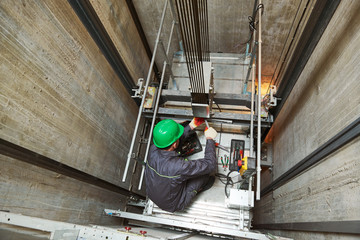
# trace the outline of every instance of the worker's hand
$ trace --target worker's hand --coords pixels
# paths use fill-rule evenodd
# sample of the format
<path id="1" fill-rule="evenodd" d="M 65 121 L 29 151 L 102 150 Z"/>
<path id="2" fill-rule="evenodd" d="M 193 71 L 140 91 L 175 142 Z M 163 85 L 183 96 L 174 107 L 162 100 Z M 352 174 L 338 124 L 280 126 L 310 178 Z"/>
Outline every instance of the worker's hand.
<path id="1" fill-rule="evenodd" d="M 194 117 L 190 123 L 189 126 L 190 124 L 191 129 L 193 129 L 201 125 L 205 121 L 204 118 L 202 118 Z"/>
<path id="2" fill-rule="evenodd" d="M 210 128 L 206 128 L 205 131 L 205 135 L 206 139 L 215 139 L 215 138 L 217 135 L 217 133 L 215 129 L 211 127 Z"/>

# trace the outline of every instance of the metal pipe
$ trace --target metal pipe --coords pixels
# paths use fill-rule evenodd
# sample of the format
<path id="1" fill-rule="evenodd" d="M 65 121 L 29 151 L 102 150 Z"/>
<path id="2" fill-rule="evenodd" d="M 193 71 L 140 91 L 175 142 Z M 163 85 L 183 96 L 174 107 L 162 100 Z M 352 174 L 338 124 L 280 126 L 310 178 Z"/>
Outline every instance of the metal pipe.
<path id="1" fill-rule="evenodd" d="M 161 94 L 162 87 L 165 74 L 166 66 L 167 64 L 165 60 L 164 62 L 163 69 L 159 86 L 156 102 L 154 109 L 154 114 L 152 120 L 147 146 L 145 154 L 144 161 L 146 163 L 151 142 L 153 130 L 157 113 L 158 109 L 159 102 Z M 145 167 L 143 164 L 142 169 L 139 183 L 138 190 L 142 190 L 141 189 L 144 175 Z"/>
<path id="2" fill-rule="evenodd" d="M 180 51 L 182 51 L 182 54 L 184 54 L 183 43 L 181 39 L 180 29 L 179 28 L 179 23 L 175 20 L 177 20 L 176 16 L 177 16 L 174 8 L 174 4 L 173 1 L 175 0 L 170 0 L 170 8 L 173 19 L 173 23 L 175 27 L 176 31 L 177 38 L 179 43 Z M 178 90 L 178 87 L 174 77 L 172 73 L 172 75 L 173 85 L 176 90 Z M 171 65 L 169 66 L 170 70 L 172 69 Z M 172 32 L 173 30 L 173 26 L 171 31 Z M 168 46 L 170 47 L 170 43 Z M 169 41 L 171 42 L 170 39 Z M 167 51 L 169 51 L 168 49 Z M 172 36 L 172 33 L 171 34 Z"/>
<path id="3" fill-rule="evenodd" d="M 250 157 L 253 157 L 254 155 L 254 150 L 253 146 L 254 142 L 254 131 L 253 133 L 254 125 L 254 109 L 255 91 L 255 79 L 256 63 L 255 65 L 256 58 L 255 61 L 252 62 L 252 73 L 251 92 L 251 108 L 250 129 Z M 253 34 L 253 39 L 254 44 L 253 47 L 255 50 L 256 46 L 256 41 L 255 37 L 256 33 L 254 29 Z"/>
<path id="4" fill-rule="evenodd" d="M 166 57 L 168 57 L 168 52 L 169 54 L 171 44 L 170 44 L 172 40 L 173 33 L 176 22 L 173 20 L 170 32 L 170 36 L 168 41 L 168 45 L 166 51 Z"/>
<path id="5" fill-rule="evenodd" d="M 172 66 L 171 62 L 168 58 L 168 54 L 170 50 L 171 43 L 174 30 L 175 24 L 176 26 L 176 22 L 177 21 L 173 20 L 171 29 L 170 34 L 169 41 L 168 39 L 168 44 L 165 54 L 167 61 L 169 65 L 170 74 L 173 84 L 174 87 L 177 91 L 178 89 L 177 84 L 176 84 L 174 75 L 172 70 Z"/>
<path id="6" fill-rule="evenodd" d="M 175 0 L 171 0 L 169 1 L 170 3 L 170 7 L 171 13 L 173 17 L 174 22 L 175 21 L 177 37 L 179 42 L 179 46 L 181 51 L 184 51 L 183 47 L 183 43 L 181 37 L 181 35 L 178 22 L 177 23 L 176 18 L 177 20 L 176 15 L 177 17 L 176 12 L 174 8 L 174 4 L 173 1 Z"/>
<path id="7" fill-rule="evenodd" d="M 137 119 L 131 143 L 129 152 L 127 158 L 127 160 L 122 181 L 125 182 L 132 154 L 137 133 L 138 130 L 141 117 L 146 96 L 148 87 L 154 64 L 156 55 L 161 32 L 163 25 L 164 20 L 168 1 L 166 0 L 165 2 L 161 20 L 155 43 L 153 54 L 150 65 L 147 78 L 145 87 L 141 103 L 139 110 Z"/>
<path id="8" fill-rule="evenodd" d="M 255 51 L 256 49 L 255 44 L 254 46 L 251 53 L 251 59 L 249 63 L 249 66 L 245 82 L 247 84 L 250 73 L 251 65 L 254 59 Z M 255 22 L 256 14 L 256 10 L 258 6 L 257 4 L 257 0 L 255 0 L 254 3 L 253 11 L 251 19 L 252 18 Z M 251 28 L 250 30 L 249 37 L 246 50 L 246 57 L 248 54 L 248 49 L 249 43 L 251 40 Z M 254 27 L 253 32 L 253 39 L 255 43 L 255 37 L 254 32 L 256 31 Z"/>
<path id="9" fill-rule="evenodd" d="M 260 179 L 261 165 L 260 167 L 261 159 L 261 108 L 261 56 L 261 44 L 262 46 L 261 31 L 262 24 L 261 20 L 262 16 L 261 17 L 262 12 L 262 8 L 260 8 L 259 11 L 259 20 L 258 25 L 259 23 L 258 32 L 258 116 L 257 137 L 257 183 L 256 196 L 256 200 L 260 200 Z M 259 5 L 261 4 L 262 0 L 259 0 Z"/>
<path id="10" fill-rule="evenodd" d="M 162 50 L 164 53 L 166 61 L 169 66 L 170 76 L 173 80 L 174 78 L 174 77 L 173 73 L 171 69 L 171 66 L 170 61 L 168 57 L 168 51 L 169 50 L 165 50 L 165 47 L 162 41 L 160 41 L 160 45 Z M 169 43 L 167 48 L 168 49 L 169 49 Z M 169 33 L 172 34 L 172 33 L 173 32 Z"/>
<path id="11" fill-rule="evenodd" d="M 252 175 L 249 179 L 249 183 L 248 190 L 250 193 L 252 190 L 252 185 L 253 177 Z"/>
<path id="12" fill-rule="evenodd" d="M 247 74 L 245 81 L 246 84 L 248 81 L 248 77 L 249 79 L 251 68 L 252 70 L 251 64 L 254 60 L 256 48 L 255 44 L 254 46 L 251 53 L 251 58 L 249 64 L 249 66 Z M 254 31 L 255 33 L 255 30 Z M 254 40 L 255 42 L 255 39 Z"/>
<path id="13" fill-rule="evenodd" d="M 159 85 L 159 88 L 154 109 L 154 111 L 151 126 L 146 150 L 145 154 L 144 161 L 146 164 L 150 147 L 153 131 L 157 114 L 161 95 L 162 88 L 166 70 L 166 66 L 169 65 L 170 67 L 170 62 L 168 62 L 168 55 L 171 43 L 171 41 L 173 33 L 173 28 L 175 24 L 174 21 L 170 32 L 170 34 L 167 49 L 165 53 L 166 59 L 163 64 L 163 68 L 161 78 Z M 139 183 L 138 190 L 141 190 L 142 186 L 143 178 L 144 178 L 145 166 L 143 166 L 142 169 L 140 178 Z"/>

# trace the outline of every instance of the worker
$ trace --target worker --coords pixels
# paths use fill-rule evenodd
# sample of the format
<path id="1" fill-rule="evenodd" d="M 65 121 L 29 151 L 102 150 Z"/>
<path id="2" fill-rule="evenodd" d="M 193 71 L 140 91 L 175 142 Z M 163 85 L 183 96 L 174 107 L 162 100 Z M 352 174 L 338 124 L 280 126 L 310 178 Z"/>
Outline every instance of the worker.
<path id="1" fill-rule="evenodd" d="M 147 195 L 157 206 L 166 211 L 173 212 L 183 210 L 199 192 L 209 189 L 214 184 L 215 177 L 209 175 L 215 171 L 217 164 L 215 150 L 215 144 L 214 140 L 217 134 L 216 130 L 211 127 L 205 130 L 206 144 L 204 158 L 193 160 L 189 160 L 180 156 L 176 150 L 181 142 L 189 135 L 189 132 L 203 123 L 205 119 L 199 118 L 194 118 L 188 125 L 184 127 L 173 120 L 169 119 L 160 121 L 154 128 L 153 137 L 153 144 L 150 149 L 145 174 Z"/>

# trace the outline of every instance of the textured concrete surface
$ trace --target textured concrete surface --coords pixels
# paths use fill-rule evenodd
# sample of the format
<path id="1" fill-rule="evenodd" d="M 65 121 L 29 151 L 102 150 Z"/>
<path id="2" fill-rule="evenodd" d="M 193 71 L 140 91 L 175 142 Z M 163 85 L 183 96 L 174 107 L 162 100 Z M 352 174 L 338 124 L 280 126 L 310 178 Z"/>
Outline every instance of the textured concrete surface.
<path id="1" fill-rule="evenodd" d="M 124 87 L 67 1 L 0 1 L 0 137 L 6 140 L 89 174 L 119 186 L 129 187 L 130 177 L 125 184 L 121 180 L 137 114 L 137 106 Z M 49 172 L 43 169 L 32 169 L 27 165 L 16 160 L 6 159 L 1 155 L 1 195 L 0 204 L 1 208 L 16 212 L 33 214 L 57 220 L 100 223 L 106 221 L 102 214 L 102 209 L 111 206 L 116 209 L 122 206 L 119 201 L 120 195 L 105 191 Z"/>
<path id="2" fill-rule="evenodd" d="M 85 224 L 114 225 L 119 225 L 122 221 L 118 218 L 111 218 L 103 213 L 104 208 L 116 209 L 123 208 L 127 199 L 119 194 L 93 186 L 71 178 L 10 158 L 0 155 L 1 168 L 0 187 L 0 209 L 4 211 L 8 211 L 25 215 L 30 216 L 72 223 Z"/>
<path id="3" fill-rule="evenodd" d="M 2 80 L 0 84 L 1 92 L 0 104 L 1 108 L 1 123 L 0 136 L 4 139 L 68 165 L 113 183 L 122 185 L 119 175 L 123 169 L 125 157 L 127 153 L 137 113 L 137 107 L 110 66 L 105 59 L 68 3 L 58 1 L 38 2 L 22 2 L 2 1 L 0 6 L 1 36 L 1 58 L 0 75 Z"/>
<path id="4" fill-rule="evenodd" d="M 92 0 L 90 1 L 107 32 L 112 40 L 130 73 L 135 83 L 137 83 L 138 78 L 146 78 L 150 62 L 142 43 L 134 22 L 132 21 L 132 17 L 128 8 L 125 0 L 117 1 L 98 1 Z"/>
<path id="5" fill-rule="evenodd" d="M 342 1 L 339 6 L 308 62 L 298 81 L 273 126 L 267 140 L 274 143 L 274 161 L 273 174 L 274 180 L 315 150 L 351 123 L 360 117 L 360 84 L 359 80 L 360 44 L 360 17 L 358 13 L 360 9 L 360 1 Z M 257 203 L 255 211 L 255 223 L 277 223 L 358 220 L 360 219 L 360 209 L 358 204 L 360 200 L 359 157 L 360 140 L 357 138 L 337 151 L 331 154 L 316 165 L 266 196 Z M 302 239 L 354 239 L 350 236 L 335 234 L 303 233 L 299 232 L 295 233 L 283 231 L 280 235 Z"/>
<path id="6" fill-rule="evenodd" d="M 288 100 L 285 104 L 274 124 L 269 138 L 273 137 L 275 150 L 274 157 L 277 161 L 277 166 L 274 170 L 274 177 L 276 178 L 327 141 L 360 116 L 360 84 L 359 80 L 360 76 L 358 69 L 360 56 L 359 47 L 360 33 L 359 29 L 360 17 L 356 12 L 360 7 L 357 1 L 351 4 L 341 3 L 333 18 L 301 75 Z M 345 14 L 348 18 L 342 18 Z"/>

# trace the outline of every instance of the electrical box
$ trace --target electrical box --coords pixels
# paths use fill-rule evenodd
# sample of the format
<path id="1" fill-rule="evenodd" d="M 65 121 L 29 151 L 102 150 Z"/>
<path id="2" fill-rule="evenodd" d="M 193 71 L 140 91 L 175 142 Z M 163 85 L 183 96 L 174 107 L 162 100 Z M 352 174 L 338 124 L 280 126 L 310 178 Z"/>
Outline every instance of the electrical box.
<path id="1" fill-rule="evenodd" d="M 202 146 L 198 137 L 198 136 L 195 131 L 192 131 L 184 141 L 181 145 L 177 151 L 180 152 L 180 156 L 185 157 L 189 156 L 202 151 Z"/>
<path id="2" fill-rule="evenodd" d="M 148 87 L 147 93 L 144 104 L 144 109 L 152 109 L 154 107 L 155 103 L 155 99 L 157 92 L 157 88 L 155 87 Z"/>
<path id="3" fill-rule="evenodd" d="M 241 166 L 240 164 L 239 166 L 239 160 L 241 164 L 242 158 L 244 157 L 244 153 L 245 141 L 243 140 L 239 140 L 233 139 L 231 140 L 230 157 L 229 170 L 232 171 L 239 171 Z"/>
<path id="4" fill-rule="evenodd" d="M 243 208 L 250 208 L 254 206 L 254 193 L 255 192 L 246 190 L 238 189 L 230 189 L 229 199 L 228 197 L 226 200 L 226 204 L 228 208 L 236 208 L 238 209 Z"/>
<path id="5" fill-rule="evenodd" d="M 256 159 L 251 157 L 247 157 L 247 156 L 242 159 L 242 166 L 241 166 L 239 171 L 242 177 L 247 178 L 251 176 L 254 171 L 255 173 L 256 167 Z"/>

